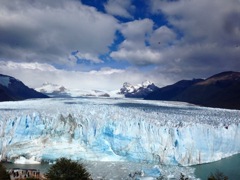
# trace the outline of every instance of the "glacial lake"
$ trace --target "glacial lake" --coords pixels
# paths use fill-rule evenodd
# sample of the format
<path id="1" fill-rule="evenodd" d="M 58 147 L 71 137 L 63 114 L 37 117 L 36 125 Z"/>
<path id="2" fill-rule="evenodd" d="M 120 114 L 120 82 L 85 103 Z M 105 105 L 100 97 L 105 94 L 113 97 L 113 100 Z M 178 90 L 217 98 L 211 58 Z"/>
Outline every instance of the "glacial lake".
<path id="1" fill-rule="evenodd" d="M 216 170 L 220 170 L 218 171 L 223 172 L 224 175 L 228 176 L 229 180 L 239 180 L 240 178 L 240 154 L 239 154 L 226 158 L 222 159 L 222 160 L 210 163 L 199 165 L 193 166 L 195 169 L 195 176 L 203 180 L 207 180 L 207 179 L 212 172 L 216 172 Z"/>

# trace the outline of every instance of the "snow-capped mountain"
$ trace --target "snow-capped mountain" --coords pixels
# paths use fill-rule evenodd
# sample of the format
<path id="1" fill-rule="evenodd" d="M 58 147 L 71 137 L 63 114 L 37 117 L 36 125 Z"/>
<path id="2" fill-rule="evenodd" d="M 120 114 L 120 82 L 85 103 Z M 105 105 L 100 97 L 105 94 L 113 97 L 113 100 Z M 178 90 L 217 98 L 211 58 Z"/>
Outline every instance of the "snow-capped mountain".
<path id="1" fill-rule="evenodd" d="M 40 87 L 35 89 L 36 90 L 39 92 L 43 93 L 51 97 L 83 97 L 81 96 L 98 97 L 110 97 L 109 93 L 105 91 L 97 90 L 85 90 L 73 89 L 65 88 L 64 86 L 51 83 L 47 83 L 49 82 L 45 83 Z"/>
<path id="2" fill-rule="evenodd" d="M 63 86 L 47 82 L 46 82 L 44 83 L 43 83 L 41 87 L 37 88 L 35 88 L 35 90 L 42 93 L 52 97 L 64 97 L 71 96 L 68 93 L 69 90 L 67 89 Z"/>
<path id="3" fill-rule="evenodd" d="M 124 83 L 122 88 L 120 90 L 119 94 L 122 94 L 126 96 L 124 97 L 139 98 L 145 98 L 147 95 L 156 90 L 159 89 L 158 87 L 154 85 L 155 84 L 149 81 L 145 81 L 141 84 L 135 85 L 136 86 L 129 84 L 131 83 L 126 82 Z"/>
<path id="4" fill-rule="evenodd" d="M 149 81 L 145 81 L 141 84 L 138 84 L 134 86 L 129 83 L 125 82 L 120 90 L 111 91 L 101 90 L 97 90 L 71 89 L 64 87 L 64 86 L 51 83 L 44 83 L 41 87 L 34 89 L 37 91 L 45 94 L 51 97 L 80 97 L 84 96 L 93 97 L 124 97 L 139 98 L 143 98 L 147 96 L 150 93 L 158 89 L 160 89 L 159 88 Z"/>
<path id="5" fill-rule="evenodd" d="M 11 101 L 22 100 L 32 98 L 47 98 L 47 96 L 32 89 L 28 87 L 20 81 L 10 76 L 0 74 L 0 101 Z"/>
<path id="6" fill-rule="evenodd" d="M 38 91 L 44 93 L 53 93 L 57 92 L 58 93 L 65 92 L 67 89 L 63 86 L 59 86 L 61 85 L 54 84 L 48 82 L 44 83 L 43 84 L 41 87 L 35 89 Z"/>

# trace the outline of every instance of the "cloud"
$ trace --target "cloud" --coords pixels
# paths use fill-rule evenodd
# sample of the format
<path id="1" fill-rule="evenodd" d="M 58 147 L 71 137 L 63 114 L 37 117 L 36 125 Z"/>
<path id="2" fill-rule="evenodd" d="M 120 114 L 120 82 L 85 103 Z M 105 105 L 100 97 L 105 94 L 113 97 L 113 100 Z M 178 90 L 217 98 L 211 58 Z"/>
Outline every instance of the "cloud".
<path id="1" fill-rule="evenodd" d="M 203 0 L 199 1 L 191 0 L 167 1 L 153 0 L 151 2 L 152 13 L 156 14 L 162 14 L 166 17 L 168 24 L 176 35 L 177 36 L 170 35 L 169 38 L 173 43 L 164 49 L 160 49 L 164 63 L 166 68 L 165 72 L 174 72 L 183 77 L 206 77 L 215 73 L 228 70 L 234 70 L 239 71 L 240 65 L 239 60 L 240 54 L 240 50 L 239 46 L 240 42 L 240 25 L 239 21 L 240 13 L 239 11 L 240 7 L 239 1 L 235 0 L 231 0 L 227 1 L 223 0 L 211 0 L 213 1 Z"/>
<path id="2" fill-rule="evenodd" d="M 105 3 L 104 7 L 107 13 L 113 15 L 122 17 L 127 18 L 131 18 L 132 20 L 133 16 L 131 15 L 131 11 L 132 13 L 135 9 L 135 5 L 134 7 L 131 3 L 131 0 L 108 0 L 106 4 Z"/>
<path id="3" fill-rule="evenodd" d="M 13 0 L 11 2 L 7 0 L 2 0 L 0 8 L 0 58 L 14 61 L 33 62 L 31 61 L 43 62 L 53 64 L 68 64 L 68 57 L 72 51 L 80 50 L 79 56 L 87 57 L 90 60 L 94 62 L 100 62 L 96 58 L 90 59 L 91 58 L 105 53 L 109 51 L 109 47 L 113 42 L 115 35 L 116 28 L 118 23 L 116 19 L 109 15 L 98 12 L 95 8 L 82 5 L 80 1 L 72 0 L 67 1 L 61 0 L 57 1 L 53 0 L 44 0 L 40 1 L 34 0 L 27 0 L 23 1 Z"/>
<path id="4" fill-rule="evenodd" d="M 147 72 L 143 72 L 135 68 L 121 69 L 116 69 L 108 67 L 103 68 L 97 71 L 96 70 L 87 72 L 79 71 L 75 71 L 59 70 L 52 66 L 47 64 L 35 63 L 24 63 L 8 61 L 0 61 L 0 72 L 4 74 L 12 76 L 24 82 L 28 86 L 33 88 L 40 87 L 44 82 L 48 82 L 65 86 L 67 88 L 73 89 L 90 90 L 96 89 L 99 90 L 117 90 L 121 88 L 122 84 L 126 81 L 131 83 L 136 84 L 140 83 L 145 80 L 150 80 L 157 83 L 159 85 L 169 82 L 169 78 L 162 76 L 156 76 Z"/>
<path id="5" fill-rule="evenodd" d="M 196 41 L 205 42 L 214 41 L 225 44 L 227 39 L 231 38 L 233 36 L 239 40 L 239 34 L 232 31 L 231 33 L 226 31 L 229 28 L 234 26 L 234 28 L 239 29 L 239 24 L 236 17 L 239 17 L 239 1 L 233 0 L 228 1 L 222 0 L 214 0 L 210 1 L 204 0 L 200 1 L 188 0 L 182 0 L 178 1 L 171 2 L 161 1 L 154 1 L 159 3 L 155 4 L 153 8 L 161 11 L 167 16 L 169 23 L 182 32 L 186 41 Z M 205 13 L 210 12 L 212 13 Z"/>
<path id="6" fill-rule="evenodd" d="M 150 48 L 138 49 L 134 50 L 130 50 L 123 48 L 122 47 L 119 51 L 113 52 L 111 54 L 112 58 L 119 60 L 125 60 L 130 62 L 136 65 L 144 66 L 145 65 L 154 64 L 159 63 L 159 62 L 161 59 L 161 55 L 159 52 L 151 50 Z"/>
<path id="7" fill-rule="evenodd" d="M 154 22 L 150 19 L 146 18 L 147 19 L 137 20 L 131 21 L 126 23 L 122 23 L 119 29 L 120 29 L 120 31 L 125 38 L 126 39 L 125 43 L 126 43 L 126 41 L 135 43 L 134 44 L 134 47 L 130 47 L 128 48 L 133 48 L 144 47 L 145 45 L 145 41 L 148 40 L 149 36 L 149 34 L 151 34 L 153 27 Z M 123 46 L 125 47 L 125 44 L 122 45 Z"/>
<path id="8" fill-rule="evenodd" d="M 153 48 L 157 50 L 160 50 L 160 48 L 169 48 L 170 46 L 170 45 L 174 44 L 176 40 L 176 36 L 175 32 L 166 26 L 162 26 L 153 31 L 153 33 L 151 35 L 150 40 L 150 44 L 151 48 Z"/>
<path id="9" fill-rule="evenodd" d="M 74 61 L 82 60 L 89 61 L 95 63 L 103 63 L 103 61 L 96 56 L 92 54 L 88 53 L 82 53 L 78 51 L 78 52 L 73 55 L 72 54 L 69 58 L 73 60 Z"/>
<path id="10" fill-rule="evenodd" d="M 113 59 L 120 60 L 124 60 L 136 65 L 145 66 L 143 65 L 155 64 L 159 63 L 161 60 L 161 53 L 147 46 L 146 43 L 148 43 L 153 32 L 153 28 L 154 22 L 150 19 L 145 19 L 141 20 L 136 20 L 126 23 L 121 24 L 121 25 L 119 29 L 125 39 L 119 46 L 118 50 L 111 53 L 110 55 Z"/>
<path id="11" fill-rule="evenodd" d="M 112 75 L 116 73 L 125 73 L 125 70 L 121 69 L 114 69 L 106 67 L 107 68 L 103 68 L 99 71 L 95 70 L 93 70 L 89 72 L 90 74 L 99 75 Z"/>
<path id="12" fill-rule="evenodd" d="M 0 69 L 2 73 L 12 75 L 27 82 L 30 86 L 35 87 L 50 78 L 53 82 L 71 87 L 81 88 L 81 86 L 91 88 L 95 87 L 115 89 L 127 80 L 134 84 L 146 79 L 162 84 L 172 82 L 176 80 L 202 77 L 207 77 L 215 73 L 227 70 L 240 70 L 240 11 L 240 5 L 239 0 L 203 0 L 199 1 L 193 0 L 149 0 L 149 7 L 143 7 L 139 12 L 137 8 L 141 3 L 129 0 L 110 0 L 102 2 L 106 12 L 100 12 L 96 8 L 84 5 L 79 0 L 40 0 L 26 0 L 22 1 L 16 0 L 1 0 L 0 12 Z M 133 14 L 138 15 L 143 19 L 134 19 Z M 127 68 L 123 61 L 128 61 Z M 119 69 L 115 67 L 124 67 L 127 69 Z"/>
<path id="13" fill-rule="evenodd" d="M 4 62 L 6 61 L 0 61 L 0 67 L 8 69 L 15 70 L 17 71 L 19 69 L 34 70 L 39 71 L 51 71 L 51 72 L 56 70 L 55 67 L 52 66 L 48 64 L 43 64 L 35 62 L 31 63 L 17 63 L 10 61 Z"/>

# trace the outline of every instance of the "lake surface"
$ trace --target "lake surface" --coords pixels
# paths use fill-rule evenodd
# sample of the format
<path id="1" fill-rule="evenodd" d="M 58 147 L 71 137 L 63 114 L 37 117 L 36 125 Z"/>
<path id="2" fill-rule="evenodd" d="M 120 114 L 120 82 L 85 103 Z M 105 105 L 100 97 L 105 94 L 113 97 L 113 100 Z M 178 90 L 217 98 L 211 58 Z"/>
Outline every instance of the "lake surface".
<path id="1" fill-rule="evenodd" d="M 195 170 L 196 177 L 200 178 L 203 180 L 207 180 L 207 179 L 212 172 L 216 172 L 216 170 L 220 170 L 218 171 L 223 172 L 224 175 L 228 176 L 229 180 L 239 180 L 240 178 L 240 154 L 238 154 L 221 160 L 216 162 L 205 164 L 194 166 Z"/>

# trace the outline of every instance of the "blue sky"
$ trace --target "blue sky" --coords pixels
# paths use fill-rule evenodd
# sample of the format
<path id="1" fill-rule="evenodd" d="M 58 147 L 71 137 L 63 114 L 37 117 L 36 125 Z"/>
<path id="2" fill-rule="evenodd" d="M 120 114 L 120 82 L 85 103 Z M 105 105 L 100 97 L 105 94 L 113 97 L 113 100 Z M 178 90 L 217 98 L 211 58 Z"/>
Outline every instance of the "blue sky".
<path id="1" fill-rule="evenodd" d="M 21 80 L 30 87 L 38 87 L 46 81 L 72 88 L 81 89 L 105 89 L 110 90 L 120 88 L 125 81 L 135 84 L 148 79 L 159 86 L 167 85 L 182 79 L 204 78 L 223 71 L 239 71 L 240 67 L 240 0 L 198 0 L 108 0 L 38 0 L 0 0 L 0 69 L 1 73 L 13 76 Z"/>

